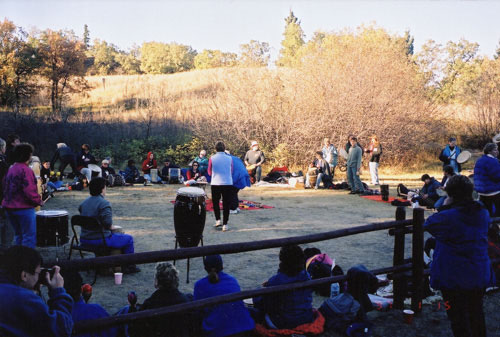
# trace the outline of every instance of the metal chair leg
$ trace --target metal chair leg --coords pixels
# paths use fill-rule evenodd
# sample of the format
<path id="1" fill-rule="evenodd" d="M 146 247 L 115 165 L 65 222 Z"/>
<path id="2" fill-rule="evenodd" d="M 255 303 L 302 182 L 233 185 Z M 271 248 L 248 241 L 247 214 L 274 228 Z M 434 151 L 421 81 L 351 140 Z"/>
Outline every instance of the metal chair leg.
<path id="1" fill-rule="evenodd" d="M 187 262 L 187 278 L 186 283 L 189 283 L 189 276 L 190 264 L 190 260 L 188 257 Z"/>
<path id="2" fill-rule="evenodd" d="M 175 249 L 177 249 L 178 245 L 178 241 L 176 236 L 175 243 Z M 174 267 L 176 265 L 176 261 L 174 258 L 173 263 Z"/>

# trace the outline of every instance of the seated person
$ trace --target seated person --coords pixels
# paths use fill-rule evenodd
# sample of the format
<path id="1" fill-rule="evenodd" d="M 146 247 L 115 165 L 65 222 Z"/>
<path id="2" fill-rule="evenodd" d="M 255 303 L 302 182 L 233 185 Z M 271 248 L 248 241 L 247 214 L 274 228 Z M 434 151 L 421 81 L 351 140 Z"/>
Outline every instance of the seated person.
<path id="1" fill-rule="evenodd" d="M 420 204 L 429 208 L 433 208 L 435 204 L 439 197 L 437 193 L 437 189 L 441 188 L 440 182 L 436 181 L 434 177 L 430 177 L 428 174 L 424 174 L 421 179 L 424 183 L 424 185 L 420 191 L 419 195 L 413 198 L 411 202 L 418 202 Z"/>
<path id="2" fill-rule="evenodd" d="M 116 174 L 114 168 L 110 166 L 110 161 L 109 159 L 105 159 L 102 161 L 101 168 L 103 178 L 106 180 L 106 185 L 112 187 L 112 186 L 116 186 L 116 179 L 120 179 L 122 183 L 122 181 L 121 176 Z"/>
<path id="3" fill-rule="evenodd" d="M 164 166 L 161 171 L 160 174 L 161 179 L 166 182 L 170 182 L 170 176 L 169 169 L 174 168 L 178 168 L 180 167 L 176 165 L 168 158 L 167 157 L 164 161 Z M 176 179 L 179 179 L 179 177 L 176 177 Z"/>
<path id="4" fill-rule="evenodd" d="M 202 175 L 206 175 L 207 173 L 209 161 L 206 155 L 206 150 L 201 150 L 199 156 L 198 156 L 194 159 L 193 163 L 196 162 L 199 164 L 199 169 Z"/>
<path id="5" fill-rule="evenodd" d="M 292 329 L 300 325 L 313 322 L 314 316 L 312 305 L 312 294 L 313 290 L 309 287 L 288 292 L 277 293 L 254 298 L 254 305 L 257 310 L 256 316 L 260 321 L 264 317 L 267 327 L 274 329 Z M 264 283 L 264 287 L 274 286 L 306 281 L 311 279 L 309 274 L 305 269 L 305 257 L 301 248 L 296 245 L 289 245 L 281 248 L 279 255 L 280 262 L 277 274 Z"/>
<path id="6" fill-rule="evenodd" d="M 109 315 L 101 305 L 97 304 L 87 304 L 82 295 L 82 279 L 80 275 L 77 271 L 70 269 L 63 271 L 65 282 L 64 287 L 66 291 L 73 299 L 74 303 L 73 308 L 71 313 L 74 323 L 84 320 L 89 320 L 107 317 L 109 317 Z M 78 337 L 115 337 L 117 333 L 117 328 L 110 328 L 100 331 L 95 331 L 91 333 L 72 335 Z"/>
<path id="7" fill-rule="evenodd" d="M 138 183 L 142 183 L 144 182 L 144 178 L 140 176 L 139 170 L 137 169 L 135 165 L 135 161 L 131 159 L 132 160 L 129 160 L 126 168 L 123 175 L 124 175 L 125 182 L 131 184 Z"/>
<path id="8" fill-rule="evenodd" d="M 132 236 L 124 233 L 113 233 L 111 230 L 113 222 L 111 204 L 104 198 L 106 194 L 106 187 L 104 178 L 94 178 L 89 184 L 90 196 L 79 207 L 79 211 L 82 216 L 92 217 L 97 219 L 104 228 L 104 234 L 107 246 L 114 248 L 121 249 L 122 253 L 127 254 L 134 253 L 134 242 Z M 80 239 L 81 243 L 85 245 L 98 246 L 102 244 L 102 240 L 100 232 L 89 231 L 82 228 Z M 124 271 L 124 273 L 131 273 L 141 271 L 134 265 L 129 265 Z"/>
<path id="9" fill-rule="evenodd" d="M 155 268 L 154 285 L 157 290 L 139 306 L 139 311 L 159 308 L 187 302 L 191 300 L 189 296 L 178 291 L 179 282 L 178 271 L 170 262 L 159 262 Z M 196 329 L 197 325 L 191 314 L 184 312 L 161 317 L 135 321 L 129 324 L 128 329 L 129 335 L 133 337 L 146 336 L 144 337 L 163 336 L 190 336 L 190 332 Z"/>
<path id="10" fill-rule="evenodd" d="M 87 177 L 87 181 L 91 182 L 93 172 L 97 172 L 97 174 L 100 178 L 102 176 L 102 172 L 98 166 L 93 169 L 88 168 L 88 164 L 98 164 L 95 158 L 90 152 L 90 146 L 87 144 L 83 144 L 80 152 L 77 157 L 77 168 L 79 172 Z"/>
<path id="11" fill-rule="evenodd" d="M 199 163 L 195 161 L 187 172 L 187 179 L 188 179 L 184 184 L 189 186 L 191 185 L 195 185 L 199 182 L 206 182 L 206 178 L 204 177 L 199 169 Z"/>
<path id="12" fill-rule="evenodd" d="M 50 162 L 44 162 L 40 171 L 40 176 L 42 180 L 42 184 L 44 184 L 45 185 L 48 181 L 50 177 L 51 173 L 50 164 Z"/>
<path id="13" fill-rule="evenodd" d="M 441 186 L 437 189 L 444 190 L 448 181 L 450 177 L 454 176 L 456 174 L 452 166 L 446 165 L 443 169 L 444 176 L 441 182 Z M 440 196 L 439 198 L 434 205 L 434 209 L 435 207 L 437 209 L 443 205 L 444 201 L 447 197 L 447 195 L 443 195 L 445 196 Z"/>
<path id="14" fill-rule="evenodd" d="M 202 309 L 202 326 L 204 335 L 208 337 L 239 336 L 252 336 L 251 331 L 254 329 L 255 325 L 248 311 L 241 300 L 233 302 L 220 304 L 208 307 Z M 237 280 L 232 276 L 223 272 L 223 265 L 221 255 L 211 255 L 204 258 L 204 267 L 208 274 L 208 276 L 196 282 L 194 288 L 194 300 L 198 300 L 231 293 L 240 292 L 240 287 Z"/>
<path id="15" fill-rule="evenodd" d="M 144 172 L 144 177 L 145 181 L 149 182 L 153 182 L 152 180 L 151 173 L 151 169 L 157 169 L 157 162 L 154 156 L 153 152 L 149 151 L 147 157 L 143 162 L 142 167 L 143 174 Z M 155 182 L 161 182 L 161 178 L 159 174 L 158 174 Z"/>
<path id="16" fill-rule="evenodd" d="M 54 273 L 52 277 L 47 273 L 41 273 L 42 258 L 36 250 L 25 246 L 11 246 L 2 257 L 0 268 L 0 296 L 1 300 L 0 311 L 0 336 L 41 336 L 70 336 L 73 328 L 73 321 L 71 315 L 73 304 L 71 296 L 67 294 L 64 288 L 64 280 L 59 272 L 61 268 L 53 266 Z M 48 294 L 49 298 L 47 302 L 36 294 L 39 280 L 48 287 Z"/>
<path id="17" fill-rule="evenodd" d="M 323 187 L 328 188 L 331 183 L 332 179 L 331 175 L 329 165 L 323 157 L 322 151 L 316 151 L 316 158 L 309 167 L 317 170 L 309 170 L 306 174 L 306 178 L 305 187 L 311 188 L 310 177 L 312 173 L 316 172 L 317 178 L 314 188 L 317 189 L 319 188 L 321 183 L 323 182 Z"/>

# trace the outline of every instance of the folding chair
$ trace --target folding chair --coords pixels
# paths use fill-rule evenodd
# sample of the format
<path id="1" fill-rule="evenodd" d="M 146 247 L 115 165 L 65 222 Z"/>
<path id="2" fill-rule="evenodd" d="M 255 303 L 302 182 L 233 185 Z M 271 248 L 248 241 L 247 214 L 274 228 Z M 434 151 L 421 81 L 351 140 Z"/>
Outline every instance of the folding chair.
<path id="1" fill-rule="evenodd" d="M 83 257 L 84 259 L 83 252 L 89 252 L 94 253 L 95 257 L 112 255 L 116 249 L 111 247 L 107 246 L 104 234 L 104 228 L 96 218 L 78 215 L 74 215 L 71 219 L 71 224 L 73 235 L 71 240 L 69 253 L 68 260 L 71 259 L 72 254 L 73 250 L 78 250 L 82 259 Z M 96 246 L 90 245 L 86 245 L 81 243 L 78 236 L 76 227 L 87 230 L 96 232 L 100 232 L 102 240 L 102 245 Z M 92 285 L 96 282 L 97 276 L 97 270 L 95 270 L 94 281 L 93 279 Z"/>

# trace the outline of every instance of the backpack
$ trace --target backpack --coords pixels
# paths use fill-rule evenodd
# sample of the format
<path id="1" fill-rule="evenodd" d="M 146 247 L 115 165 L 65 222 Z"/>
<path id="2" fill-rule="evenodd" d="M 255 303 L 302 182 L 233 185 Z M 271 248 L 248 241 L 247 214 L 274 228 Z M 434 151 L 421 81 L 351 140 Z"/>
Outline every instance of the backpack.
<path id="1" fill-rule="evenodd" d="M 325 330 L 332 330 L 341 333 L 345 333 L 347 329 L 356 319 L 360 310 L 361 306 L 354 298 L 351 294 L 344 292 L 332 298 L 325 300 L 319 309 L 325 318 Z"/>

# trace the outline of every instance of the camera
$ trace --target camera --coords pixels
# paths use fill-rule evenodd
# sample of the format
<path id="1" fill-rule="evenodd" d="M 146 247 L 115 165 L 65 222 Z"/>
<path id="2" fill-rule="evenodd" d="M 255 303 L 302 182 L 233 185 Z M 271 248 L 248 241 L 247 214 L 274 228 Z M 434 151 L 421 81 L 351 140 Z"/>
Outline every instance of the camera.
<path id="1" fill-rule="evenodd" d="M 39 275 L 38 284 L 42 284 L 46 286 L 48 285 L 47 282 L 46 275 L 49 274 L 49 279 L 53 279 L 52 278 L 55 272 L 55 269 L 51 268 L 42 268 Z"/>

